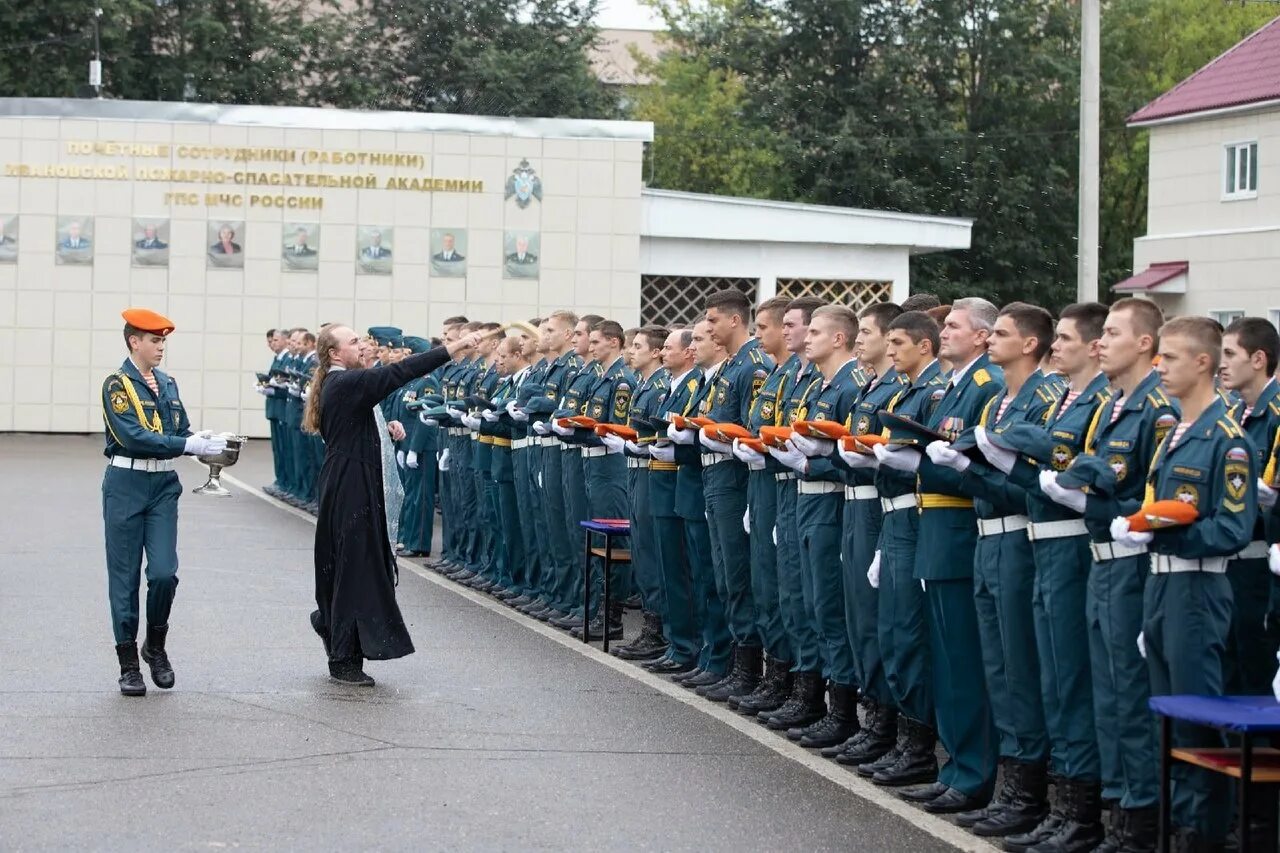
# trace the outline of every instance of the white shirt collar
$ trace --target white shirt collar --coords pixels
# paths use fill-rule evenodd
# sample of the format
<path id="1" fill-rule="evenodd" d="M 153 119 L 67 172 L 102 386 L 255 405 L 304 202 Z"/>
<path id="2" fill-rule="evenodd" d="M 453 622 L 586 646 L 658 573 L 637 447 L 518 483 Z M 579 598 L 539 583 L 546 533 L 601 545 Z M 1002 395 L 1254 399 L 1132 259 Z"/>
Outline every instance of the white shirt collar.
<path id="1" fill-rule="evenodd" d="M 949 379 L 950 385 L 958 385 L 961 380 L 981 356 L 981 353 L 962 367 L 954 369 Z"/>
<path id="2" fill-rule="evenodd" d="M 727 359 L 709 368 L 704 371 L 704 378 L 708 380 L 713 379 L 718 373 L 727 361 Z"/>
<path id="3" fill-rule="evenodd" d="M 692 373 L 693 367 L 691 367 L 670 382 L 670 386 L 673 390 L 677 386 L 687 377 Z"/>

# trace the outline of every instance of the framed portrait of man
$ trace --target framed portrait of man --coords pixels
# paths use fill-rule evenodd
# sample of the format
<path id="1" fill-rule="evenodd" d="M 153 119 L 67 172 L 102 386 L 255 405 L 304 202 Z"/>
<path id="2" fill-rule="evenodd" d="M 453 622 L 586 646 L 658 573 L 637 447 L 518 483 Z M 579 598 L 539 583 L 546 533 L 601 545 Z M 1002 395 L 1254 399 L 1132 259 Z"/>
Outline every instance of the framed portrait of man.
<path id="1" fill-rule="evenodd" d="M 311 272 L 317 270 L 320 240 L 320 225 L 316 223 L 294 222 L 284 224 L 282 228 L 282 270 L 289 271 Z"/>
<path id="2" fill-rule="evenodd" d="M 363 274 L 380 275 L 390 275 L 392 271 L 393 247 L 393 228 L 380 226 L 360 226 L 357 231 L 356 259 L 358 272 Z"/>
<path id="3" fill-rule="evenodd" d="M 433 275 L 444 277 L 461 277 L 466 275 L 467 251 L 467 231 L 463 229 L 432 229 L 430 238 L 431 270 Z"/>
<path id="4" fill-rule="evenodd" d="M 91 265 L 93 261 L 93 218 L 85 216 L 59 216 L 56 221 L 55 260 L 59 264 Z"/>
<path id="5" fill-rule="evenodd" d="M 132 251 L 132 264 L 138 267 L 167 267 L 169 263 L 169 248 L 170 224 L 168 219 L 154 218 L 135 218 L 133 222 L 132 235 L 133 246 Z"/>
<path id="6" fill-rule="evenodd" d="M 507 231 L 504 236 L 504 278 L 513 279 L 536 279 L 539 275 L 540 236 L 537 232 L 517 231 Z"/>
<path id="7" fill-rule="evenodd" d="M 244 221 L 215 220 L 209 222 L 207 236 L 209 244 L 207 255 L 207 268 L 243 269 L 244 263 L 243 241 Z"/>
<path id="8" fill-rule="evenodd" d="M 0 264 L 16 264 L 18 255 L 19 217 L 15 215 L 0 215 Z"/>

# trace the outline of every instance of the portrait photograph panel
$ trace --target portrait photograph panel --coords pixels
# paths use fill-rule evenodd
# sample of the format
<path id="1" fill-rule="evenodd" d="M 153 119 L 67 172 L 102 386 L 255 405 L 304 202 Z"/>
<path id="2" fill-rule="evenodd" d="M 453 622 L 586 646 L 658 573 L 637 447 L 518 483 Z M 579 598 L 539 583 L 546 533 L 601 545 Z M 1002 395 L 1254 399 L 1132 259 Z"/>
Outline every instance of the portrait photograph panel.
<path id="1" fill-rule="evenodd" d="M 282 243 L 281 254 L 283 271 L 308 272 L 316 271 L 318 267 L 320 239 L 320 224 L 312 222 L 285 222 L 282 227 Z"/>
<path id="2" fill-rule="evenodd" d="M 393 228 L 389 226 L 359 226 L 357 232 L 356 260 L 359 274 L 391 275 L 392 267 L 394 237 Z"/>
<path id="3" fill-rule="evenodd" d="M 540 234 L 536 232 L 520 231 L 506 231 L 504 237 L 503 249 L 504 253 L 504 278 L 513 279 L 536 279 L 539 275 Z"/>
<path id="4" fill-rule="evenodd" d="M 461 277 L 466 275 L 467 251 L 467 231 L 463 229 L 440 228 L 431 230 L 430 242 L 431 270 L 433 275 L 444 277 Z"/>
<path id="5" fill-rule="evenodd" d="M 13 264 L 17 262 L 19 239 L 19 217 L 15 215 L 0 215 L 0 264 Z"/>
<path id="6" fill-rule="evenodd" d="M 207 268 L 242 269 L 244 265 L 243 236 L 245 223 L 241 220 L 213 220 L 208 223 L 207 237 L 209 244 L 207 255 Z"/>
<path id="7" fill-rule="evenodd" d="M 134 218 L 132 232 L 133 247 L 132 252 L 132 262 L 135 267 L 168 267 L 169 261 L 170 221 L 166 218 Z"/>
<path id="8" fill-rule="evenodd" d="M 88 216 L 58 216 L 56 223 L 56 264 L 70 264 L 91 265 L 93 261 L 93 218 Z"/>

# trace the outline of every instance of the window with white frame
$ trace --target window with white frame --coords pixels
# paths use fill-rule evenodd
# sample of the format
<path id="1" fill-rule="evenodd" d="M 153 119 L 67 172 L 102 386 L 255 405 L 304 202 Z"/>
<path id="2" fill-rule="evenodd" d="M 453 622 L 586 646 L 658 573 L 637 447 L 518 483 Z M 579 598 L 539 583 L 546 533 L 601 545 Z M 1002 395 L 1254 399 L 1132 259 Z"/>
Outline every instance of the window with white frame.
<path id="1" fill-rule="evenodd" d="M 1231 324 L 1234 320 L 1239 319 L 1245 316 L 1244 310 L 1230 309 L 1223 310 L 1213 310 L 1208 312 L 1211 319 L 1222 325 L 1224 329 Z"/>
<path id="2" fill-rule="evenodd" d="M 1280 308 L 1273 308 L 1268 310 L 1268 318 L 1273 326 L 1280 330 Z"/>
<path id="3" fill-rule="evenodd" d="M 1225 148 L 1224 189 L 1224 199 L 1254 198 L 1257 194 L 1258 142 L 1229 143 Z"/>

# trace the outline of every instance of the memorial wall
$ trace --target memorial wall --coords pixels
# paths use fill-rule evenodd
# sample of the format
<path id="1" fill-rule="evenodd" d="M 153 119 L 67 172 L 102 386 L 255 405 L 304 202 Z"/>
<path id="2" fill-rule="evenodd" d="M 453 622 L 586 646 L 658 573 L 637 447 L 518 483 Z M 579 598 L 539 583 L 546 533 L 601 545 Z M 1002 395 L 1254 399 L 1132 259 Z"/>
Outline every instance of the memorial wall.
<path id="1" fill-rule="evenodd" d="M 342 322 L 356 326 L 393 325 L 422 336 L 437 334 L 441 319 L 459 313 L 478 319 L 523 320 L 564 305 L 634 324 L 640 316 L 639 262 L 643 144 L 653 137 L 649 123 L 499 118 L 287 108 L 44 99 L 0 99 L 0 431 L 76 432 L 101 431 L 100 382 L 125 359 L 120 310 L 137 305 L 163 312 L 177 325 L 163 365 L 176 377 L 193 422 L 207 428 L 265 436 L 262 398 L 252 390 L 253 374 L 270 364 L 264 330 Z"/>

